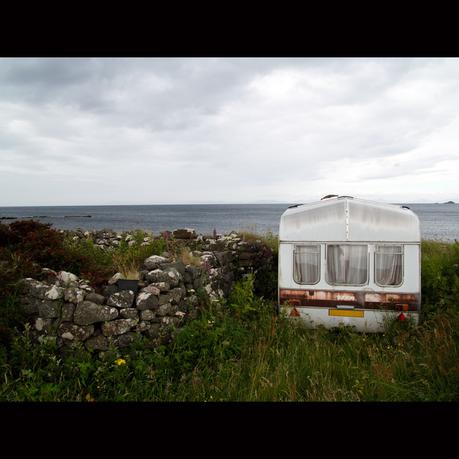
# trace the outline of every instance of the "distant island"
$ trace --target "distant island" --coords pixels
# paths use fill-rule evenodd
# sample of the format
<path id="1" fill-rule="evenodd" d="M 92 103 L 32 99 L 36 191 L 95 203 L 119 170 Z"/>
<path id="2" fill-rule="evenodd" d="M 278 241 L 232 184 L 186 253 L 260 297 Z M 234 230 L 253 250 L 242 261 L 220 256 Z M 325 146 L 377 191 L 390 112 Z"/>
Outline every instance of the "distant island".
<path id="1" fill-rule="evenodd" d="M 455 204 L 455 202 L 451 201 L 449 201 L 444 203 L 442 204 Z"/>

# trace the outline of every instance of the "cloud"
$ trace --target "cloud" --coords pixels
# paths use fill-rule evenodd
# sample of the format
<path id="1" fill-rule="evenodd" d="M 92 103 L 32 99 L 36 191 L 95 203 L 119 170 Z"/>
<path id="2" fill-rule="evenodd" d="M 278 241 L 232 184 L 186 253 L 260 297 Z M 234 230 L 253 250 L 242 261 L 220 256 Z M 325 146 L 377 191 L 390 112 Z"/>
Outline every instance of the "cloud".
<path id="1" fill-rule="evenodd" d="M 0 59 L 0 205 L 189 203 L 194 202 L 251 202 L 262 201 L 307 202 L 333 192 L 398 202 L 459 200 L 459 186 L 456 178 L 459 172 L 458 137 L 459 63 L 456 59 Z"/>

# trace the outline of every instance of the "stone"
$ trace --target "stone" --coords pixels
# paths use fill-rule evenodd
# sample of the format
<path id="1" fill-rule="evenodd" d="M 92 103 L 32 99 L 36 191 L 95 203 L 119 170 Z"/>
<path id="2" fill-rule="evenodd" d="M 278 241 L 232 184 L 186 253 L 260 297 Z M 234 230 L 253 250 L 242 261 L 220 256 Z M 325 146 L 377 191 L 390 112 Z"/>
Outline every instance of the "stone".
<path id="1" fill-rule="evenodd" d="M 185 228 L 183 229 L 177 229 L 172 233 L 174 238 L 177 239 L 196 239 L 197 235 L 195 230 L 193 229 Z"/>
<path id="2" fill-rule="evenodd" d="M 110 278 L 108 282 L 109 285 L 113 285 L 117 283 L 118 280 L 123 278 L 123 277 L 122 273 L 118 272 Z"/>
<path id="3" fill-rule="evenodd" d="M 171 315 L 175 314 L 176 310 L 176 308 L 169 303 L 167 303 L 160 306 L 157 312 L 158 315 L 162 317 L 167 315 Z"/>
<path id="4" fill-rule="evenodd" d="M 20 283 L 24 296 L 28 297 L 28 296 L 39 299 L 45 299 L 45 293 L 49 290 L 49 286 L 43 283 L 31 278 L 25 278 Z"/>
<path id="5" fill-rule="evenodd" d="M 173 326 L 177 326 L 180 322 L 182 320 L 177 317 L 168 317 L 168 316 L 162 318 L 162 323 L 165 325 Z"/>
<path id="6" fill-rule="evenodd" d="M 149 309 L 141 311 L 140 316 L 141 320 L 145 320 L 147 321 L 152 319 L 156 316 L 155 315 L 154 311 L 153 311 Z"/>
<path id="7" fill-rule="evenodd" d="M 183 277 L 186 271 L 186 266 L 183 262 L 179 261 L 177 261 L 175 262 L 165 263 L 162 267 L 162 268 L 165 272 L 168 268 L 175 268 L 180 274 Z"/>
<path id="8" fill-rule="evenodd" d="M 72 321 L 74 312 L 75 310 L 75 305 L 71 303 L 64 303 L 62 307 L 62 313 L 61 317 L 63 321 Z"/>
<path id="9" fill-rule="evenodd" d="M 52 324 L 52 320 L 50 319 L 44 319 L 40 317 L 38 318 L 37 318 L 34 325 L 36 330 L 40 332 L 44 331 L 45 330 L 49 330 Z"/>
<path id="10" fill-rule="evenodd" d="M 135 293 L 131 290 L 124 290 L 113 294 L 110 296 L 107 302 L 107 306 L 113 306 L 117 308 L 127 308 L 132 307 L 134 301 Z"/>
<path id="11" fill-rule="evenodd" d="M 159 300 L 158 296 L 152 293 L 145 291 L 141 291 L 138 295 L 136 299 L 136 308 L 139 310 L 153 309 L 157 309 L 157 308 L 159 304 Z"/>
<path id="12" fill-rule="evenodd" d="M 185 294 L 186 292 L 184 288 L 182 288 L 178 287 L 171 290 L 169 293 L 172 303 L 173 303 L 177 304 Z"/>
<path id="13" fill-rule="evenodd" d="M 167 273 L 160 269 L 154 269 L 156 270 L 149 271 L 146 276 L 146 279 L 149 283 L 170 282 L 171 278 Z"/>
<path id="14" fill-rule="evenodd" d="M 160 291 L 161 292 L 169 291 L 170 289 L 170 284 L 166 282 L 157 282 L 149 285 L 149 287 L 152 286 L 158 288 Z"/>
<path id="15" fill-rule="evenodd" d="M 150 326 L 149 322 L 141 321 L 136 328 L 136 331 L 142 333 L 140 332 L 145 332 Z"/>
<path id="16" fill-rule="evenodd" d="M 177 287 L 182 279 L 181 275 L 176 268 L 170 267 L 166 268 L 163 272 L 167 274 L 168 278 L 168 279 L 164 280 L 164 281 L 169 283 L 171 287 Z"/>
<path id="17" fill-rule="evenodd" d="M 29 316 L 31 315 L 38 314 L 39 309 L 38 308 L 41 301 L 40 299 L 32 297 L 21 296 L 20 305 L 21 309 L 23 310 L 25 314 Z"/>
<path id="18" fill-rule="evenodd" d="M 105 302 L 105 297 L 102 295 L 95 293 L 90 293 L 84 298 L 88 301 L 90 301 L 97 304 L 103 305 Z"/>
<path id="19" fill-rule="evenodd" d="M 42 300 L 38 307 L 39 316 L 43 318 L 48 319 L 56 318 L 60 317 L 61 313 L 62 304 L 58 301 L 46 300 Z"/>
<path id="20" fill-rule="evenodd" d="M 120 348 L 129 346 L 135 340 L 136 334 L 131 332 L 130 332 L 114 338 L 114 345 Z"/>
<path id="21" fill-rule="evenodd" d="M 143 288 L 142 288 L 141 292 L 145 292 L 154 294 L 155 295 L 159 296 L 160 292 L 160 289 L 154 285 L 152 284 L 151 284 L 147 286 Z"/>
<path id="22" fill-rule="evenodd" d="M 149 270 L 154 270 L 160 268 L 162 264 L 167 263 L 169 260 L 166 258 L 161 256 L 155 255 L 153 255 L 144 260 L 144 266 Z"/>
<path id="23" fill-rule="evenodd" d="M 72 287 L 70 287 L 65 289 L 64 293 L 64 297 L 65 301 L 77 304 L 82 302 L 83 300 L 84 302 L 86 292 L 83 290 L 78 288 Z"/>
<path id="24" fill-rule="evenodd" d="M 199 267 L 191 265 L 187 265 L 185 269 L 186 273 L 188 273 L 190 276 L 192 281 L 193 281 L 201 277 L 202 273 L 202 269 Z"/>
<path id="25" fill-rule="evenodd" d="M 66 339 L 71 340 L 83 341 L 90 337 L 94 332 L 94 325 L 81 326 L 71 323 L 65 322 L 60 324 L 58 331 L 61 337 Z"/>
<path id="26" fill-rule="evenodd" d="M 138 315 L 138 311 L 134 308 L 130 307 L 130 308 L 121 309 L 120 311 L 120 315 L 122 318 L 129 319 L 137 319 L 139 314 Z"/>
<path id="27" fill-rule="evenodd" d="M 161 294 L 159 298 L 159 304 L 160 306 L 165 304 L 171 301 L 171 297 L 170 294 Z"/>
<path id="28" fill-rule="evenodd" d="M 160 330 L 161 326 L 158 322 L 158 324 L 152 324 L 147 328 L 146 333 L 149 338 L 153 339 L 158 337 Z"/>
<path id="29" fill-rule="evenodd" d="M 106 351 L 109 349 L 109 345 L 108 340 L 106 337 L 102 335 L 98 335 L 90 338 L 86 340 L 85 345 L 88 350 L 101 351 Z"/>
<path id="30" fill-rule="evenodd" d="M 84 301 L 77 305 L 74 315 L 74 322 L 79 325 L 88 325 L 93 323 L 113 320 L 117 318 L 119 314 L 117 309 L 109 306 L 104 306 L 88 301 Z"/>
<path id="31" fill-rule="evenodd" d="M 60 271 L 57 275 L 57 278 L 62 285 L 67 285 L 78 282 L 78 277 L 72 273 L 64 271 Z"/>
<path id="32" fill-rule="evenodd" d="M 103 288 L 103 295 L 108 298 L 111 295 L 120 291 L 119 287 L 115 284 L 111 285 L 108 285 Z"/>
<path id="33" fill-rule="evenodd" d="M 102 325 L 102 333 L 106 336 L 120 335 L 127 332 L 139 322 L 138 319 L 118 319 L 108 322 L 104 322 Z"/>

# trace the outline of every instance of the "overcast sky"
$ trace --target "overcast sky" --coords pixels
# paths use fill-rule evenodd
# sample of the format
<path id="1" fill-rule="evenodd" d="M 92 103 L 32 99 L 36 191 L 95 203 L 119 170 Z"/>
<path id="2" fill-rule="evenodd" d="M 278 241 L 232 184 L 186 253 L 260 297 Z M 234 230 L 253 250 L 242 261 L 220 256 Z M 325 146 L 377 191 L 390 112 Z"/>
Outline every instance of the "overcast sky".
<path id="1" fill-rule="evenodd" d="M 0 206 L 201 203 L 311 202 L 331 193 L 390 202 L 426 202 L 459 201 L 459 59 L 259 59 L 177 59 L 150 58 L 146 59 L 0 59 Z"/>

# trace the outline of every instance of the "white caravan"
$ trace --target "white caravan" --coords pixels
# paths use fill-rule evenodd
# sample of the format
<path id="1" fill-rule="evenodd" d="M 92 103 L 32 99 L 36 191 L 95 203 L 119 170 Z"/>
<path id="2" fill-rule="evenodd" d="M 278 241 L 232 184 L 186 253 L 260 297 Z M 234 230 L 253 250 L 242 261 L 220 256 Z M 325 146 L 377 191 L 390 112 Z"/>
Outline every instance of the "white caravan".
<path id="1" fill-rule="evenodd" d="M 359 332 L 384 332 L 386 318 L 411 319 L 417 324 L 419 320 L 421 297 L 420 264 L 420 226 L 418 217 L 408 207 L 367 201 L 346 196 L 338 197 L 333 196 L 317 202 L 289 207 L 281 217 L 279 232 L 278 299 L 279 309 L 291 317 L 301 318 L 310 327 L 322 325 L 328 328 L 344 325 L 355 326 Z"/>

